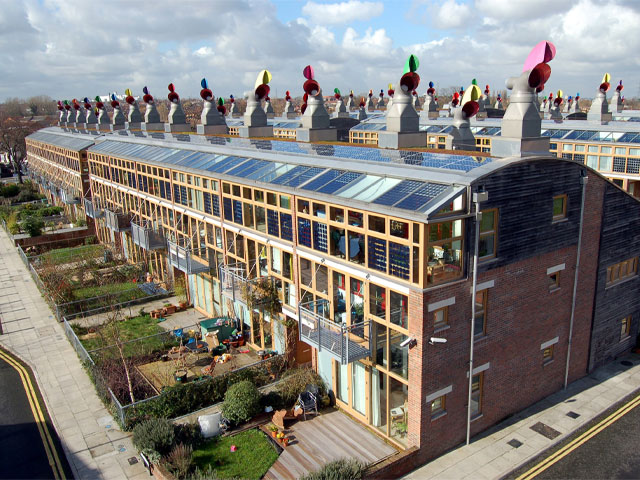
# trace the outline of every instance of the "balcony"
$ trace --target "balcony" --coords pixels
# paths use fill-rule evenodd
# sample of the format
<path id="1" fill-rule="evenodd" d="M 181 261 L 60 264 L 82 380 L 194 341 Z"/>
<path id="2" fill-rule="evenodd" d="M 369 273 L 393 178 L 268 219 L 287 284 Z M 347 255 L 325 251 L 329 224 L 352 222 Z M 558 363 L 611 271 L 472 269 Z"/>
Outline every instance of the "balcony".
<path id="1" fill-rule="evenodd" d="M 207 256 L 206 248 L 202 247 L 191 248 L 190 246 L 183 246 L 167 240 L 168 256 L 169 263 L 174 267 L 188 274 L 194 274 L 208 272 L 215 267 L 214 255 Z"/>
<path id="2" fill-rule="evenodd" d="M 245 270 L 245 266 L 240 263 L 233 263 L 235 264 L 223 265 L 220 266 L 221 283 L 221 294 L 230 300 L 245 303 L 242 292 L 244 287 L 248 281 Z"/>
<path id="3" fill-rule="evenodd" d="M 255 278 L 247 278 L 244 264 L 240 263 L 219 266 L 220 270 L 222 295 L 227 298 L 233 301 L 237 301 L 245 305 L 252 310 L 268 312 L 271 315 L 276 315 L 282 311 L 282 305 L 280 300 L 278 291 L 275 287 L 273 278 L 269 276 L 263 276 Z"/>
<path id="4" fill-rule="evenodd" d="M 104 217 L 104 210 L 99 207 L 97 200 L 93 200 L 85 198 L 83 199 L 84 203 L 85 215 L 90 218 L 97 219 Z"/>
<path id="5" fill-rule="evenodd" d="M 106 225 L 107 227 L 115 232 L 121 232 L 130 230 L 130 217 L 128 214 L 117 212 L 107 209 L 104 210 Z"/>
<path id="6" fill-rule="evenodd" d="M 60 189 L 61 195 L 62 202 L 68 205 L 76 205 L 81 203 L 81 201 L 80 197 L 74 195 L 68 191 L 64 189 Z"/>
<path id="7" fill-rule="evenodd" d="M 148 251 L 153 250 L 165 249 L 167 244 L 166 239 L 161 229 L 157 231 L 150 227 L 143 226 L 131 221 L 131 231 L 133 243 L 137 245 L 141 248 Z"/>
<path id="8" fill-rule="evenodd" d="M 299 304 L 299 327 L 300 339 L 320 351 L 327 351 L 338 361 L 342 364 L 347 364 L 371 356 L 370 344 L 371 332 L 370 321 L 364 321 L 349 326 L 336 323 L 327 318 L 330 311 L 329 300 L 321 300 Z"/>

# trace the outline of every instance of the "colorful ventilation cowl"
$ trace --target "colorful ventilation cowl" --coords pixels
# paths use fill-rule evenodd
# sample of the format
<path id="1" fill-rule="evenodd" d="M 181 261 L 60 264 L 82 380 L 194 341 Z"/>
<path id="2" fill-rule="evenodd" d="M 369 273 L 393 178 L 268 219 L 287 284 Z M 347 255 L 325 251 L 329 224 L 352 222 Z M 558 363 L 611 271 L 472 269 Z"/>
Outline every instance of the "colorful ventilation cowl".
<path id="1" fill-rule="evenodd" d="M 154 129 L 165 128 L 161 123 L 159 113 L 156 107 L 154 97 L 151 95 L 147 86 L 143 87 L 143 100 L 146 104 L 146 108 L 144 118 L 145 123 L 147 129 Z"/>

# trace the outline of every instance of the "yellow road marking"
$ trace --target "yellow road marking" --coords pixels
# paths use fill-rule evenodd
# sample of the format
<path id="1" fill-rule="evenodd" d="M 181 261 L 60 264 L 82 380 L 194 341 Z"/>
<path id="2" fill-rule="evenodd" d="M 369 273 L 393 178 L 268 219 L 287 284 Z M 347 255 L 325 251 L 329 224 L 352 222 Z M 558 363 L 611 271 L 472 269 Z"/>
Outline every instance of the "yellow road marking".
<path id="1" fill-rule="evenodd" d="M 66 477 L 53 441 L 47 426 L 30 378 L 23 366 L 7 355 L 4 351 L 0 350 L 0 358 L 2 358 L 18 372 L 25 390 L 27 398 L 47 456 L 49 464 L 56 480 L 65 480 Z"/>
<path id="2" fill-rule="evenodd" d="M 622 417 L 634 408 L 640 405 L 640 395 L 617 410 L 556 452 L 545 459 L 517 478 L 516 480 L 528 480 L 534 478 L 557 462 L 582 445 L 606 428 Z"/>

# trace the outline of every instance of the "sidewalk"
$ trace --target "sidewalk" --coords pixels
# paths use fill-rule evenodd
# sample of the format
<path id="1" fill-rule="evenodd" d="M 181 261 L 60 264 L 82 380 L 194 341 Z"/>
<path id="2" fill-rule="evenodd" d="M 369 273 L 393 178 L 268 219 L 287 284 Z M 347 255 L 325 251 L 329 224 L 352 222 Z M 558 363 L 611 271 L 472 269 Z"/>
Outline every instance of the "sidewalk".
<path id="1" fill-rule="evenodd" d="M 149 474 L 137 457 L 129 434 L 120 431 L 113 418 L 99 399 L 74 350 L 66 338 L 61 324 L 56 321 L 52 311 L 44 300 L 6 233 L 0 229 L 0 314 L 2 329 L 0 344 L 29 364 L 35 374 L 39 387 L 76 479 L 149 479 Z"/>
<path id="2" fill-rule="evenodd" d="M 548 448 L 560 442 L 615 404 L 640 388 L 640 355 L 631 354 L 596 370 L 591 374 L 569 385 L 568 389 L 556 393 L 471 439 L 470 445 L 460 447 L 415 470 L 403 478 L 412 479 L 499 479 L 527 463 Z M 552 439 L 530 428 L 540 422 L 560 433 Z M 521 443 L 517 448 L 509 444 L 513 439 Z M 554 436 L 554 432 L 544 429 L 549 433 Z M 623 361 L 632 365 L 622 365 Z"/>

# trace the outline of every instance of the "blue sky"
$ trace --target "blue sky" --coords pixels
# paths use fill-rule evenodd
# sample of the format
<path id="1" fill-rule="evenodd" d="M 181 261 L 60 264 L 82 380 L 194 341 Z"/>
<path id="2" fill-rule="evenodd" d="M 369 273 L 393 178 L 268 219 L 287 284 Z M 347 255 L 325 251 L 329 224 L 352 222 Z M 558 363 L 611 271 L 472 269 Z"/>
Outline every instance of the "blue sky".
<path id="1" fill-rule="evenodd" d="M 338 89 L 363 93 L 372 88 L 376 92 L 399 80 L 406 57 L 413 52 L 420 60 L 421 94 L 425 93 L 429 81 L 435 81 L 437 91 L 468 85 L 474 77 L 482 88 L 488 83 L 494 93 L 503 89 L 506 78 L 519 74 L 529 50 L 542 39 L 555 43 L 558 54 L 551 64 L 552 74 L 544 92 L 564 90 L 565 95 L 593 96 L 605 71 L 616 81 L 623 79 L 627 97 L 638 96 L 640 60 L 636 50 L 640 42 L 640 0 L 287 0 L 13 0 L 0 8 L 0 63 L 3 67 L 0 99 L 46 94 L 58 99 L 100 95 L 130 88 L 138 95 L 146 84 L 155 96 L 166 96 L 168 83 L 173 82 L 181 96 L 197 96 L 201 77 L 207 77 L 215 96 L 241 95 L 251 89 L 258 71 L 267 67 L 273 74 L 272 89 L 281 95 L 288 89 L 295 95 L 302 93 L 302 70 L 306 64 L 314 65 L 317 80 L 326 93 Z"/>

